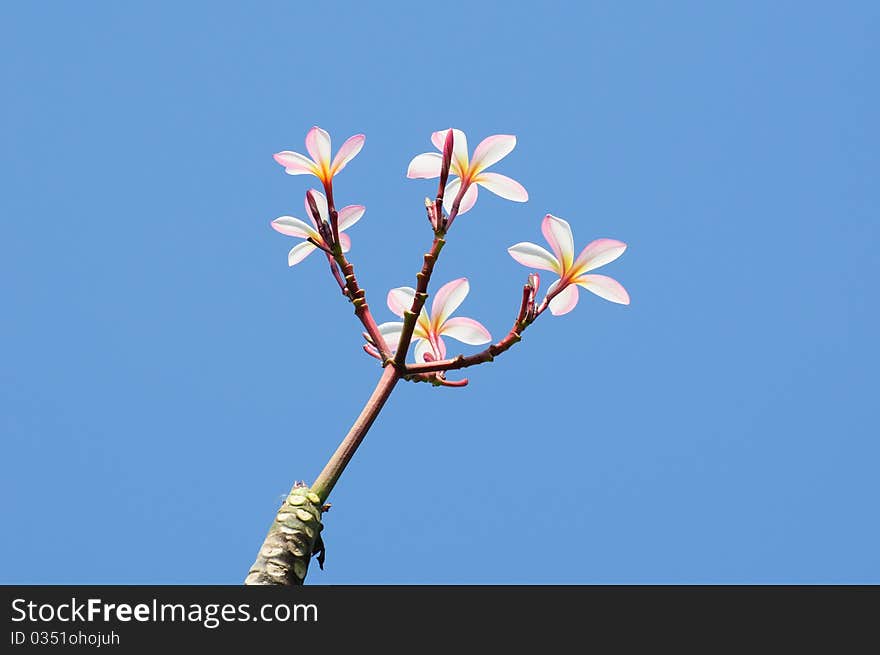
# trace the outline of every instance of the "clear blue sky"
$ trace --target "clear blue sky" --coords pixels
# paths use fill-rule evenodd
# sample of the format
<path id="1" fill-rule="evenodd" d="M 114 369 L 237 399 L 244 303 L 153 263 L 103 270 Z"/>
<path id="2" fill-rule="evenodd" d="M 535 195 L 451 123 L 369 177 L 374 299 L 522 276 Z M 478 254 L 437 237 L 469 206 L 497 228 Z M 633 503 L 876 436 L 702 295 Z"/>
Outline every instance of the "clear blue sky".
<path id="1" fill-rule="evenodd" d="M 430 235 L 421 202 L 435 184 L 404 178 L 410 157 L 430 149 L 430 132 L 451 126 L 464 129 L 474 144 L 491 133 L 516 133 L 518 146 L 496 169 L 525 184 L 531 201 L 516 205 L 483 192 L 476 208 L 457 222 L 436 273 L 437 283 L 467 275 L 472 290 L 461 310 L 501 337 L 512 321 L 526 271 L 505 252 L 516 241 L 541 241 L 538 222 L 547 211 L 570 220 L 579 246 L 598 236 L 624 240 L 630 250 L 603 271 L 624 283 L 633 299 L 627 308 L 586 295 L 567 317 L 543 316 L 517 347 L 492 364 L 471 371 L 464 391 L 406 384 L 398 388 L 334 493 L 326 520 L 327 570 L 310 572 L 311 583 L 623 583 L 880 582 L 877 292 L 880 6 L 876 3 L 735 2 L 544 3 L 541 7 L 503 3 L 304 3 L 16 3 L 0 9 L 2 68 L 0 403 L 2 525 L 0 583 L 238 583 L 244 578 L 281 498 L 295 479 L 313 480 L 367 398 L 381 370 L 362 351 L 359 325 L 317 256 L 289 270 L 285 253 L 294 242 L 268 228 L 277 215 L 300 215 L 307 178 L 286 176 L 270 155 L 282 149 L 303 150 L 304 133 L 316 123 L 340 140 L 363 131 L 366 147 L 337 179 L 337 200 L 367 205 L 366 216 L 351 229 L 352 257 L 380 322 L 395 319 L 383 304 L 388 288 L 411 284 Z"/>

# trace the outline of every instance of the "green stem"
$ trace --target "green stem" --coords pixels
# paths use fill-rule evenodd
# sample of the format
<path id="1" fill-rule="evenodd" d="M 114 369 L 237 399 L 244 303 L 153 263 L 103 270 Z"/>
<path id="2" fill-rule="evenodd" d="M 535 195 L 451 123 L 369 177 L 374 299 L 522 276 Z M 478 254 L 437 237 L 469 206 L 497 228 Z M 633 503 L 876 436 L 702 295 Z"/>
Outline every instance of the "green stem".
<path id="1" fill-rule="evenodd" d="M 350 430 L 311 487 L 312 491 L 319 497 L 321 503 L 325 502 L 348 464 L 387 400 L 400 378 L 400 374 L 393 365 L 387 365 L 377 385 L 360 414 L 355 421 Z"/>

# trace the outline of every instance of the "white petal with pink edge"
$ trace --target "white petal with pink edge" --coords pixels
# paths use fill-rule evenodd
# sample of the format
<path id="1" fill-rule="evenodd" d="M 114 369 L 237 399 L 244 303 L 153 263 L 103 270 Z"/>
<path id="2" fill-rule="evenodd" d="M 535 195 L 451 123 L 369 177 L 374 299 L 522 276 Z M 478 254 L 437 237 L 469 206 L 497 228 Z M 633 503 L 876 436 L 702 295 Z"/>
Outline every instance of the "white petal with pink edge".
<path id="1" fill-rule="evenodd" d="M 330 165 L 331 145 L 331 139 L 329 134 L 324 130 L 315 126 L 307 133 L 305 141 L 307 150 L 314 161 L 320 168 L 329 170 Z"/>
<path id="2" fill-rule="evenodd" d="M 489 172 L 482 172 L 473 180 L 490 191 L 503 198 L 514 201 L 521 202 L 526 202 L 528 199 L 528 194 L 524 187 L 519 183 L 511 178 L 497 173 Z"/>
<path id="3" fill-rule="evenodd" d="M 614 279 L 607 276 L 596 274 L 588 274 L 578 277 L 575 281 L 575 283 L 604 299 L 617 303 L 626 305 L 630 304 L 630 298 L 628 293 L 624 287 Z"/>
<path id="4" fill-rule="evenodd" d="M 281 216 L 270 223 L 271 227 L 281 233 L 290 236 L 306 239 L 310 237 L 314 238 L 319 241 L 321 241 L 320 235 L 316 231 L 314 227 L 297 218 L 290 216 Z"/>
<path id="5" fill-rule="evenodd" d="M 563 315 L 571 311 L 576 305 L 578 301 L 578 287 L 573 284 L 569 284 L 550 301 L 549 308 L 553 315 Z"/>
<path id="6" fill-rule="evenodd" d="M 414 355 L 415 360 L 417 363 L 421 363 L 425 362 L 424 355 L 425 353 L 429 353 L 437 358 L 436 354 L 435 354 L 430 342 L 428 339 L 418 339 L 416 343 Z"/>
<path id="7" fill-rule="evenodd" d="M 547 214 L 542 222 L 542 232 L 553 250 L 565 271 L 569 270 L 572 264 L 574 257 L 574 242 L 572 232 L 568 222 L 551 214 Z"/>
<path id="8" fill-rule="evenodd" d="M 273 155 L 274 160 L 284 167 L 286 173 L 291 175 L 312 174 L 316 174 L 317 168 L 312 160 L 299 153 L 290 151 L 283 151 Z"/>
<path id="9" fill-rule="evenodd" d="M 387 322 L 377 326 L 380 333 L 385 340 L 387 345 L 392 352 L 396 351 L 403 327 L 403 322 Z"/>
<path id="10" fill-rule="evenodd" d="M 459 215 L 463 214 L 470 210 L 476 203 L 478 196 L 478 186 L 475 184 L 470 184 L 461 199 L 458 212 Z M 458 193 L 460 188 L 460 178 L 456 178 L 447 184 L 447 188 L 444 197 L 444 208 L 449 214 L 452 210 L 454 200 Z"/>
<path id="11" fill-rule="evenodd" d="M 447 318 L 458 308 L 469 293 L 469 283 L 467 278 L 460 278 L 443 285 L 437 292 L 432 303 L 431 316 L 432 324 L 436 329 L 443 325 Z"/>
<path id="12" fill-rule="evenodd" d="M 387 304 L 390 310 L 398 316 L 403 317 L 405 310 L 410 310 L 415 296 L 415 289 L 408 287 L 398 287 L 390 290 L 387 297 Z"/>
<path id="13" fill-rule="evenodd" d="M 459 175 L 468 170 L 468 147 L 466 135 L 460 129 L 453 129 L 453 154 L 451 164 L 451 169 L 454 173 Z M 438 150 L 442 153 L 445 144 L 445 140 L 448 130 L 443 130 L 432 133 L 432 142 Z"/>
<path id="14" fill-rule="evenodd" d="M 479 345 L 487 343 L 491 341 L 491 336 L 488 330 L 480 323 L 473 319 L 465 317 L 454 317 L 447 320 L 443 325 L 441 329 L 441 334 L 470 345 Z"/>
<path id="15" fill-rule="evenodd" d="M 304 200 L 306 215 L 312 218 L 312 212 L 309 204 L 308 197 L 309 191 L 313 196 L 318 212 L 322 221 L 327 223 L 329 220 L 329 210 L 327 201 L 324 194 L 316 189 L 309 189 Z"/>
<path id="16" fill-rule="evenodd" d="M 339 237 L 339 242 L 343 253 L 347 253 L 351 247 L 351 238 L 346 234 L 340 232 Z"/>
<path id="17" fill-rule="evenodd" d="M 361 205 L 349 205 L 338 211 L 338 229 L 341 231 L 347 229 L 359 221 L 365 213 L 365 207 Z"/>
<path id="18" fill-rule="evenodd" d="M 365 135 L 361 134 L 357 134 L 346 140 L 340 148 L 333 160 L 330 169 L 331 175 L 334 175 L 341 171 L 361 150 L 365 142 Z"/>
<path id="19" fill-rule="evenodd" d="M 593 270 L 610 262 L 615 260 L 623 254 L 627 247 L 626 243 L 612 239 L 602 238 L 595 240 L 586 246 L 575 260 L 572 266 L 573 274 L 577 275 Z"/>
<path id="20" fill-rule="evenodd" d="M 315 250 L 317 248 L 309 242 L 304 242 L 295 246 L 289 251 L 288 258 L 288 265 L 293 266 L 299 263 Z"/>
<path id="21" fill-rule="evenodd" d="M 471 163 L 471 168 L 475 174 L 487 168 L 500 160 L 511 152 L 514 148 L 516 144 L 516 137 L 512 135 L 492 135 L 483 140 L 475 149 Z"/>
<path id="22" fill-rule="evenodd" d="M 424 153 L 416 156 L 410 163 L 407 170 L 407 177 L 411 179 L 427 179 L 439 177 L 442 165 L 442 156 L 438 153 Z"/>
<path id="23" fill-rule="evenodd" d="M 508 253 L 518 262 L 528 267 L 551 271 L 561 275 L 561 268 L 559 263 L 555 256 L 539 245 L 528 242 L 521 242 L 508 248 Z"/>

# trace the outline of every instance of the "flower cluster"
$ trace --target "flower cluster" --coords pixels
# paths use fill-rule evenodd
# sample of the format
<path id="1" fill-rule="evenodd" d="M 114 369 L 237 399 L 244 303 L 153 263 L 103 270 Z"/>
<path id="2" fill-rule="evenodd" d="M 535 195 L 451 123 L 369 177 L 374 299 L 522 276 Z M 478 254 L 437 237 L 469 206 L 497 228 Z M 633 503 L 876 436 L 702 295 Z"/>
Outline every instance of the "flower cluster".
<path id="1" fill-rule="evenodd" d="M 606 238 L 593 240 L 575 256 L 574 238 L 568 221 L 547 213 L 541 222 L 541 230 L 552 251 L 530 242 L 520 242 L 507 249 L 513 259 L 528 267 L 552 272 L 559 277 L 548 288 L 542 302 L 535 302 L 541 280 L 536 272 L 532 272 L 524 289 L 523 305 L 510 339 L 511 344 L 517 340 L 520 332 L 547 308 L 554 315 L 565 315 L 577 305 L 580 287 L 614 303 L 629 304 L 630 300 L 626 288 L 612 278 L 590 272 L 620 257 L 627 247 L 623 242 Z M 350 251 L 351 241 L 345 231 L 364 216 L 365 208 L 361 205 L 350 205 L 336 211 L 333 205 L 333 179 L 362 149 L 366 137 L 360 134 L 348 138 L 332 159 L 331 138 L 327 132 L 315 126 L 306 135 L 305 143 L 309 156 L 290 151 L 279 152 L 273 156 L 289 175 L 312 174 L 321 180 L 325 194 L 313 188 L 307 192 L 305 208 L 308 221 L 291 216 L 282 216 L 271 222 L 272 227 L 280 233 L 306 240 L 290 249 L 287 262 L 292 267 L 317 249 L 325 250 L 333 268 L 334 261 L 341 266 L 348 264 L 340 254 Z M 424 306 L 427 295 L 407 286 L 392 289 L 387 296 L 388 309 L 405 320 L 378 324 L 361 317 L 368 329 L 366 351 L 377 357 L 386 352 L 393 353 L 414 341 L 416 363 L 438 362 L 446 358 L 447 349 L 444 336 L 471 345 L 481 345 L 491 342 L 490 332 L 480 323 L 470 318 L 450 317 L 469 293 L 468 279 L 460 278 L 443 285 L 436 293 L 429 313 Z M 514 179 L 487 169 L 511 153 L 517 144 L 513 135 L 492 135 L 481 141 L 469 158 L 467 139 L 463 131 L 451 129 L 434 132 L 430 139 L 439 152 L 420 153 L 409 162 L 406 177 L 420 179 L 441 178 L 436 213 L 440 213 L 440 195 L 449 220 L 442 224 L 447 228 L 455 217 L 472 209 L 478 198 L 478 188 L 482 187 L 505 199 L 524 203 L 529 198 L 527 190 Z M 498 351 L 510 346 L 502 342 L 490 348 Z M 432 223 L 438 236 L 445 236 L 440 230 L 432 217 Z M 341 277 L 336 275 L 340 285 L 349 297 Z M 416 321 L 406 327 L 407 314 Z M 434 209 L 429 205 L 429 218 Z"/>

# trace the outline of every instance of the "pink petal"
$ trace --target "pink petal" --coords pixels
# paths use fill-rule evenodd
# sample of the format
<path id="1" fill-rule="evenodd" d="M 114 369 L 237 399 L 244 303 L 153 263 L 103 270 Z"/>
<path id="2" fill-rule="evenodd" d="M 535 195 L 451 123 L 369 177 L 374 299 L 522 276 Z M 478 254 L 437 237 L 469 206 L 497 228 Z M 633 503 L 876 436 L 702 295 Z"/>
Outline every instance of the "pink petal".
<path id="1" fill-rule="evenodd" d="M 568 271 L 572 264 L 574 256 L 574 245 L 572 232 L 568 222 L 551 214 L 547 214 L 542 222 L 542 232 L 562 265 L 563 271 Z"/>
<path id="2" fill-rule="evenodd" d="M 435 338 L 435 351 L 434 353 L 437 359 L 445 359 L 447 351 L 445 342 L 441 336 L 437 335 Z"/>
<path id="3" fill-rule="evenodd" d="M 545 249 L 539 245 L 528 242 L 521 242 L 508 248 L 508 253 L 518 262 L 528 267 L 551 271 L 561 275 L 561 268 L 557 259 Z"/>
<path id="4" fill-rule="evenodd" d="M 300 219 L 290 216 L 281 216 L 270 223 L 271 227 L 280 233 L 290 236 L 306 239 L 310 237 L 314 238 L 320 242 L 321 240 L 320 235 L 316 232 L 314 228 Z"/>
<path id="5" fill-rule="evenodd" d="M 320 217 L 323 222 L 329 222 L 329 211 L 326 196 L 321 192 L 315 189 L 308 189 L 312 194 L 319 213 Z M 308 200 L 308 191 L 304 202 L 306 214 L 312 219 L 312 212 Z M 318 227 L 316 223 L 314 227 Z"/>
<path id="6" fill-rule="evenodd" d="M 491 172 L 482 172 L 473 181 L 481 185 L 490 191 L 503 198 L 519 202 L 526 202 L 528 199 L 528 194 L 524 187 L 519 183 L 511 178 L 503 175 Z"/>
<path id="7" fill-rule="evenodd" d="M 324 130 L 315 125 L 307 134 L 305 141 L 307 150 L 317 166 L 321 169 L 327 171 L 329 171 L 331 151 L 331 139 L 329 134 Z"/>
<path id="8" fill-rule="evenodd" d="M 442 164 L 442 156 L 438 153 L 424 153 L 416 156 L 410 163 L 407 170 L 407 177 L 411 179 L 427 179 L 439 177 Z"/>
<path id="9" fill-rule="evenodd" d="M 603 275 L 595 274 L 587 274 L 579 277 L 574 282 L 604 299 L 617 303 L 626 305 L 630 304 L 630 298 L 628 293 L 624 287 L 618 282 L 612 278 Z"/>
<path id="10" fill-rule="evenodd" d="M 273 155 L 274 160 L 285 168 L 285 172 L 291 175 L 312 174 L 316 174 L 317 169 L 314 163 L 310 159 L 299 153 L 290 151 L 283 151 Z"/>
<path id="11" fill-rule="evenodd" d="M 293 266 L 305 259 L 311 253 L 316 250 L 315 246 L 308 242 L 304 242 L 295 246 L 289 251 L 288 258 L 288 265 Z"/>
<path id="12" fill-rule="evenodd" d="M 457 129 L 453 129 L 453 154 L 451 164 L 451 172 L 456 175 L 461 175 L 468 170 L 468 148 L 467 139 L 463 131 Z M 432 133 L 432 142 L 442 154 L 446 136 L 448 130 L 443 130 Z"/>
<path id="13" fill-rule="evenodd" d="M 571 311 L 576 305 L 578 301 L 578 287 L 574 284 L 569 284 L 549 302 L 549 309 L 553 315 L 563 315 Z"/>
<path id="14" fill-rule="evenodd" d="M 492 165 L 510 153 L 514 148 L 516 144 L 516 137 L 512 135 L 494 135 L 486 138 L 477 146 L 474 152 L 471 164 L 472 171 L 476 174 Z"/>
<path id="15" fill-rule="evenodd" d="M 446 320 L 461 304 L 469 292 L 469 284 L 467 278 L 459 278 L 444 285 L 437 291 L 432 304 L 431 317 L 432 325 L 436 328 L 442 325 Z"/>
<path id="16" fill-rule="evenodd" d="M 597 239 L 587 245 L 574 261 L 572 268 L 575 276 L 597 268 L 614 260 L 621 256 L 628 246 L 623 242 L 611 239 L 601 238 L 603 239 Z"/>
<path id="17" fill-rule="evenodd" d="M 348 234 L 340 233 L 339 236 L 339 242 L 341 246 L 343 254 L 349 251 L 351 247 L 351 240 Z"/>
<path id="18" fill-rule="evenodd" d="M 387 297 L 387 303 L 390 310 L 398 316 L 403 317 L 405 311 L 411 309 L 415 293 L 415 289 L 408 287 L 398 287 L 390 290 Z"/>
<path id="19" fill-rule="evenodd" d="M 346 140 L 340 148 L 333 160 L 329 170 L 332 176 L 339 172 L 359 153 L 363 146 L 365 141 L 365 135 L 361 134 L 357 134 Z"/>
<path id="20" fill-rule="evenodd" d="M 340 232 L 349 228 L 362 218 L 365 212 L 365 207 L 361 205 L 349 205 L 338 211 L 338 228 Z"/>
<path id="21" fill-rule="evenodd" d="M 441 328 L 440 333 L 470 345 L 479 345 L 487 343 L 491 341 L 491 335 L 485 327 L 474 319 L 463 317 L 453 317 L 446 321 Z"/>

